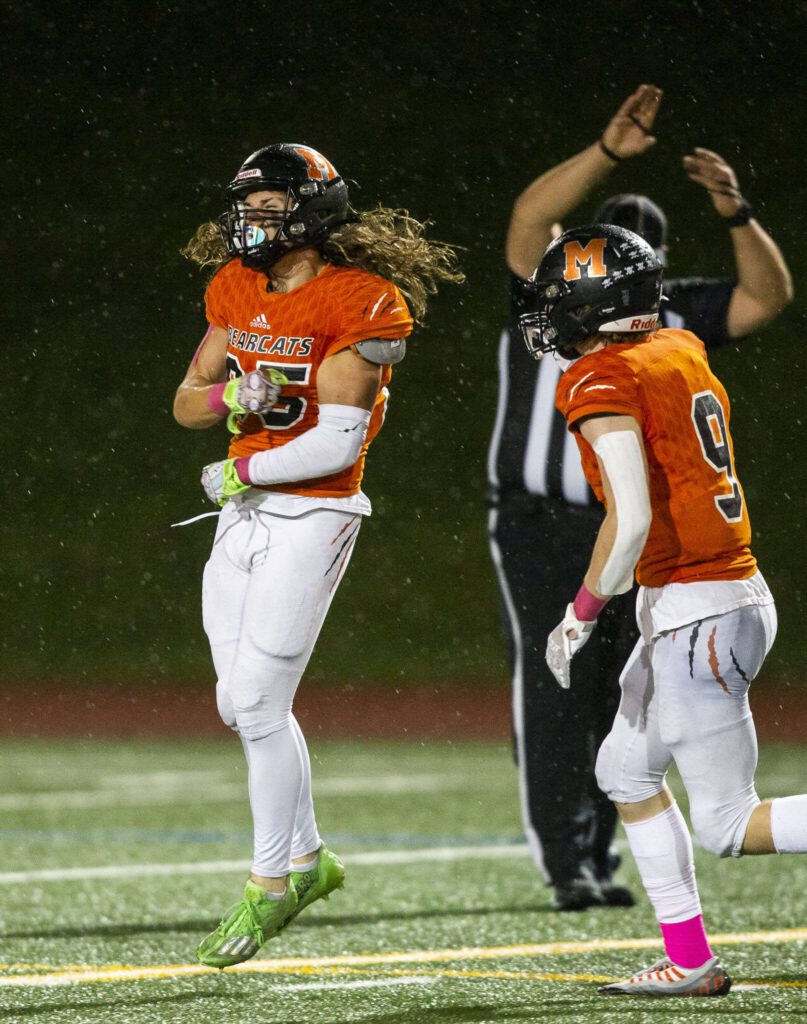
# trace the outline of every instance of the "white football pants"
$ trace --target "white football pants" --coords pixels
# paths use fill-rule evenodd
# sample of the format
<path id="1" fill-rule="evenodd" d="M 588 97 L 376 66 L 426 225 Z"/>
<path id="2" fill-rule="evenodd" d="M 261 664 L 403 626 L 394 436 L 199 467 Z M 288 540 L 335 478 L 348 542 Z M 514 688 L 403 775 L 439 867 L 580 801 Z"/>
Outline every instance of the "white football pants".
<path id="1" fill-rule="evenodd" d="M 287 875 L 290 859 L 316 850 L 320 843 L 313 808 L 309 757 L 303 735 L 291 711 L 295 693 L 335 592 L 347 566 L 360 527 L 361 515 L 322 507 L 295 517 L 272 514 L 249 503 L 229 502 L 222 511 L 210 559 L 205 567 L 203 582 L 203 617 L 217 675 L 217 703 L 222 719 L 241 737 L 249 768 L 249 792 L 254 828 L 253 873 L 267 878 Z"/>
<path id="2" fill-rule="evenodd" d="M 702 847 L 720 856 L 740 856 L 748 820 L 759 801 L 753 782 L 758 758 L 756 735 L 748 700 L 748 689 L 772 645 L 776 631 L 775 606 L 746 606 L 670 631 L 650 642 L 640 638 L 620 677 L 622 698 L 611 732 L 601 746 L 597 761 L 597 779 L 601 789 L 616 803 L 637 803 L 661 792 L 669 766 L 674 760 L 688 795 L 693 829 Z"/>

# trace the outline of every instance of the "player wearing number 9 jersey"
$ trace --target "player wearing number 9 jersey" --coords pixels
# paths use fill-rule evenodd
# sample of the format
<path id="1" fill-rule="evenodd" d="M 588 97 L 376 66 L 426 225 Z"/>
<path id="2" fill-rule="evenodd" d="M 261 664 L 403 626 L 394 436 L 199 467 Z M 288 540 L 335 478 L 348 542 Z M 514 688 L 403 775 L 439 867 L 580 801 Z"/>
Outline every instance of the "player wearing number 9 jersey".
<path id="1" fill-rule="evenodd" d="M 579 431 L 579 423 L 590 416 L 632 416 L 641 429 L 646 458 L 652 519 L 649 532 L 635 571 L 639 585 L 654 588 L 670 583 L 745 579 L 756 573 L 756 562 L 750 550 L 750 525 L 742 490 L 734 472 L 733 446 L 729 432 L 729 398 L 709 367 L 703 343 L 691 332 L 663 328 L 641 342 L 614 344 L 574 363 L 559 381 L 557 404 L 578 441 L 586 477 L 600 501 L 604 500 L 602 478 L 594 448 Z"/>
<path id="2" fill-rule="evenodd" d="M 557 404 L 578 441 L 587 479 L 607 509 L 581 589 L 547 642 L 547 663 L 561 686 L 569 688 L 571 661 L 593 631 L 598 615 L 611 596 L 626 592 L 638 578 L 637 621 L 641 636 L 621 675 L 621 702 L 612 727 L 599 752 L 596 769 L 599 786 L 617 806 L 642 880 L 660 925 L 666 956 L 650 967 L 599 991 L 613 995 L 707 996 L 727 994 L 731 981 L 707 942 L 695 878 L 690 833 L 664 779 L 674 761 L 688 795 L 692 825 L 703 847 L 721 857 L 807 851 L 807 794 L 760 802 L 753 784 L 758 748 L 747 693 L 773 642 L 777 626 L 773 599 L 750 551 L 750 528 L 743 493 L 736 475 L 726 392 L 709 367 L 703 344 L 689 331 L 657 329 L 662 270 L 655 252 L 637 234 L 612 225 L 596 225 L 565 232 L 547 250 L 533 277 L 534 308 L 520 318 L 527 347 L 535 356 L 556 352 L 572 363 L 559 380 Z"/>
<path id="3" fill-rule="evenodd" d="M 343 885 L 344 867 L 322 844 L 314 815 L 310 764 L 303 735 L 291 711 L 296 691 L 333 597 L 347 567 L 363 517 L 372 510 L 360 487 L 367 450 L 383 421 L 392 366 L 402 360 L 414 319 L 424 316 L 427 296 L 443 281 L 462 281 L 451 247 L 424 239 L 424 226 L 402 212 L 381 208 L 360 214 L 349 208 L 345 183 L 325 156 L 302 144 L 267 146 L 248 157 L 226 190 L 227 209 L 217 224 L 202 225 L 184 252 L 198 264 L 217 268 L 205 295 L 209 327 L 177 391 L 173 413 L 183 427 L 202 428 L 226 423 L 233 433 L 226 459 L 205 466 L 201 480 L 210 499 L 223 507 L 203 582 L 203 617 L 217 676 L 217 702 L 221 718 L 239 735 L 247 760 L 254 836 L 252 870 L 241 899 L 201 943 L 196 953 L 203 964 L 223 968 L 248 959 L 311 903 Z"/>

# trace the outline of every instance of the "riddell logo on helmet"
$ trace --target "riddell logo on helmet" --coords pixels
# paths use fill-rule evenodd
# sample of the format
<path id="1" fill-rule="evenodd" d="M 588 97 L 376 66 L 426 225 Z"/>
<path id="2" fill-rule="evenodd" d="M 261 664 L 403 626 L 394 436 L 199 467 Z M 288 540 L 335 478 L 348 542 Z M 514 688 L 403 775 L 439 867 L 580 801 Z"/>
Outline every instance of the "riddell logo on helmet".
<path id="1" fill-rule="evenodd" d="M 262 174 L 259 168 L 254 168 L 247 170 L 241 171 L 236 175 L 236 180 L 240 180 L 249 178 L 258 177 Z"/>
<path id="2" fill-rule="evenodd" d="M 644 318 L 636 318 L 631 321 L 630 330 L 633 331 L 649 330 L 658 326 L 658 318 L 654 315 Z"/>

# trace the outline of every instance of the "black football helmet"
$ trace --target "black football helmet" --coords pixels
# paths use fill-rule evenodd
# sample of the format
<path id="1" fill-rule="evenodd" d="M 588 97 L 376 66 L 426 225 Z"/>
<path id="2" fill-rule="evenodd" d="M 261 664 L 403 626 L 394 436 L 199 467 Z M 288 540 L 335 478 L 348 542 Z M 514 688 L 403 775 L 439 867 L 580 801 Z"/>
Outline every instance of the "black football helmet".
<path id="1" fill-rule="evenodd" d="M 531 279 L 534 295 L 533 309 L 519 316 L 519 325 L 529 352 L 538 360 L 547 352 L 557 351 L 563 358 L 574 359 L 580 355 L 573 345 L 597 333 L 631 334 L 652 331 L 659 327 L 658 312 L 661 299 L 662 266 L 652 247 L 635 232 L 611 224 L 595 224 L 566 231 L 549 245 Z"/>
<path id="2" fill-rule="evenodd" d="M 265 270 L 290 249 L 320 244 L 335 227 L 350 221 L 347 186 L 327 159 L 309 146 L 294 144 L 275 144 L 260 149 L 249 156 L 225 190 L 227 209 L 218 219 L 222 238 L 229 254 L 240 259 L 245 266 Z M 264 190 L 286 192 L 286 210 L 249 210 L 243 201 L 250 193 Z"/>

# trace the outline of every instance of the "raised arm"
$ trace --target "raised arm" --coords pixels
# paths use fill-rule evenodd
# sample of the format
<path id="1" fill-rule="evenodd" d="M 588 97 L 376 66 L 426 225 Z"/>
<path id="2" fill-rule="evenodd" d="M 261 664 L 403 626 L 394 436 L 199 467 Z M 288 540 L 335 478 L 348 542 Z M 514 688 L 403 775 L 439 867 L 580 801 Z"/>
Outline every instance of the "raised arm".
<path id="1" fill-rule="evenodd" d="M 752 215 L 747 223 L 730 227 L 736 265 L 738 283 L 732 295 L 727 314 L 727 329 L 730 337 L 743 337 L 771 319 L 793 299 L 792 279 L 783 255 L 774 241 Z M 736 174 L 721 156 L 708 149 L 696 148 L 693 153 L 684 157 L 683 164 L 689 179 L 707 189 L 717 214 L 726 219 L 733 218 L 746 209 L 748 205 L 742 195 Z"/>
<path id="2" fill-rule="evenodd" d="M 645 152 L 656 143 L 652 130 L 663 92 L 653 85 L 641 85 L 623 104 L 608 124 L 600 140 L 543 174 L 524 190 L 514 204 L 506 242 L 506 261 L 512 272 L 525 279 L 531 275 L 543 252 L 554 236 L 552 228 L 585 199 L 593 187 L 606 177 L 619 161 Z"/>

